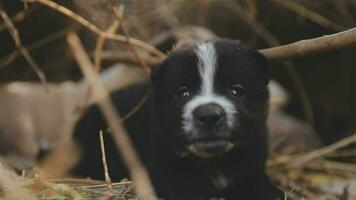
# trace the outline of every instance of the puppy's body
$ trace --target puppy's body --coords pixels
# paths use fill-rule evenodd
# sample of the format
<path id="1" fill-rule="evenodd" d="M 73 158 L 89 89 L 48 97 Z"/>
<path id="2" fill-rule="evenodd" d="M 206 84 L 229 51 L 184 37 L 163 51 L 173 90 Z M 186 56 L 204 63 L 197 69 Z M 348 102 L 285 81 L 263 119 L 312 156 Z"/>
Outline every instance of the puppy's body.
<path id="1" fill-rule="evenodd" d="M 125 124 L 136 145 L 145 164 L 148 169 L 159 197 L 166 199 L 209 199 L 214 198 L 237 199 L 275 199 L 282 198 L 283 194 L 271 184 L 264 172 L 267 148 L 266 140 L 266 122 L 268 99 L 267 85 L 269 78 L 266 59 L 260 54 L 246 49 L 233 42 L 220 41 L 222 42 L 207 42 L 195 45 L 189 45 L 183 46 L 172 52 L 169 56 L 154 72 L 152 76 L 152 90 L 147 100 L 140 110 L 127 120 Z M 79 138 L 86 152 L 77 171 L 78 174 L 103 179 L 99 145 L 97 136 L 100 129 L 106 130 L 106 125 L 99 112 L 96 108 L 92 108 L 78 126 Z M 113 94 L 113 99 L 122 115 L 130 111 L 147 93 L 150 83 L 133 86 L 123 91 Z M 116 180 L 127 176 L 126 171 L 117 154 L 111 139 L 106 139 L 109 165 L 111 176 Z"/>

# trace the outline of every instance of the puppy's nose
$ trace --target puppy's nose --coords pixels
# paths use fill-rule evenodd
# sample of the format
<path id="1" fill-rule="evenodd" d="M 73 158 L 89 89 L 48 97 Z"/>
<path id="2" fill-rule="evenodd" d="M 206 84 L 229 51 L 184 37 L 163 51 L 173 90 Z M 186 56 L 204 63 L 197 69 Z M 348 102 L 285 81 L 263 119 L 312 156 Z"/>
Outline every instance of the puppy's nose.
<path id="1" fill-rule="evenodd" d="M 202 105 L 198 107 L 193 111 L 193 115 L 195 119 L 196 122 L 200 125 L 205 126 L 210 125 L 210 126 L 219 124 L 221 122 L 225 119 L 225 113 L 222 107 L 216 104 L 211 103 L 209 104 Z"/>

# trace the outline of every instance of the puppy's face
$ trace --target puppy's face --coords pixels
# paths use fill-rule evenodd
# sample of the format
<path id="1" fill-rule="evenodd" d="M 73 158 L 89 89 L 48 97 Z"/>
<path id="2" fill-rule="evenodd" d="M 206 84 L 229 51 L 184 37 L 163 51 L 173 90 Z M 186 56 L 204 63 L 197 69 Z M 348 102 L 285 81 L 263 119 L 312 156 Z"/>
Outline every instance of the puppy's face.
<path id="1" fill-rule="evenodd" d="M 154 88 L 154 99 L 156 116 L 164 134 L 159 136 L 160 140 L 177 153 L 189 152 L 202 157 L 209 157 L 223 154 L 261 135 L 259 127 L 264 129 L 268 95 L 267 84 L 269 80 L 267 61 L 261 54 L 245 49 L 235 42 L 227 41 L 207 42 L 192 45 L 184 45 L 175 49 L 161 65 L 157 68 L 152 77 Z"/>

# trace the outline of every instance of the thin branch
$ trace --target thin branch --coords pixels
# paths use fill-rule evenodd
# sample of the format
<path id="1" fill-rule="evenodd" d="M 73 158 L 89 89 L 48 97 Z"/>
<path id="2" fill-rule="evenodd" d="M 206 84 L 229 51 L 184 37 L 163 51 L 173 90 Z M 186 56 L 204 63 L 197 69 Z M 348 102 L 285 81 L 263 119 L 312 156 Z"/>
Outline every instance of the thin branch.
<path id="1" fill-rule="evenodd" d="M 42 4 L 59 12 L 79 23 L 96 34 L 101 35 L 106 38 L 114 41 L 121 42 L 127 42 L 126 36 L 108 33 L 102 30 L 79 15 L 75 13 L 71 10 L 52 1 L 48 0 L 25 0 L 23 1 L 32 2 L 36 2 Z M 143 49 L 163 59 L 166 55 L 151 45 L 143 41 L 134 38 L 130 38 L 130 42 L 134 45 Z"/>
<path id="2" fill-rule="evenodd" d="M 126 38 L 127 45 L 129 49 L 132 53 L 136 59 L 145 70 L 149 75 L 151 71 L 152 70 L 148 67 L 147 63 L 145 63 L 143 59 L 141 59 L 136 49 L 132 46 L 130 37 L 126 28 L 124 22 L 122 22 L 121 25 L 121 29 L 124 34 Z M 114 5 L 113 7 L 113 11 L 115 15 L 118 20 L 123 21 L 123 18 L 122 14 L 123 14 L 118 7 Z"/>
<path id="3" fill-rule="evenodd" d="M 113 3 L 113 11 L 117 19 L 121 22 L 122 22 L 120 27 L 122 31 L 126 37 L 127 41 L 127 45 L 129 49 L 132 53 L 134 57 L 137 61 L 143 68 L 148 75 L 151 73 L 151 69 L 145 61 L 141 58 L 139 53 L 138 52 L 132 44 L 131 45 L 130 37 L 124 23 L 123 18 L 123 11 L 119 9 L 121 8 L 117 6 L 116 6 L 114 2 Z M 147 100 L 151 92 L 151 88 L 148 88 L 148 90 L 145 95 L 136 106 L 125 115 L 123 116 L 122 121 L 123 122 L 137 112 L 141 107 Z"/>
<path id="4" fill-rule="evenodd" d="M 146 92 L 145 96 L 144 96 L 136 106 L 123 116 L 121 120 L 123 121 L 121 122 L 123 122 L 129 118 L 137 112 L 144 104 L 148 99 L 152 91 L 151 90 L 153 89 L 149 88 Z"/>
<path id="5" fill-rule="evenodd" d="M 343 147 L 347 146 L 356 142 L 356 134 L 355 134 L 351 136 L 350 136 L 332 144 L 314 151 L 313 151 L 297 157 L 289 161 L 287 165 L 291 167 L 294 167 L 299 166 L 305 163 L 315 159 L 319 158 L 336 150 Z"/>
<path id="6" fill-rule="evenodd" d="M 340 25 L 335 23 L 323 16 L 293 1 L 287 0 L 269 0 L 271 1 L 298 14 L 309 19 L 310 20 L 320 25 L 333 30 L 336 31 L 342 31 L 346 29 L 346 28 Z"/>
<path id="7" fill-rule="evenodd" d="M 102 52 L 106 39 L 106 38 L 101 35 L 99 35 L 97 39 L 95 51 L 94 56 L 94 66 L 96 71 L 99 72 L 101 68 L 101 58 Z M 114 21 L 107 30 L 106 32 L 110 34 L 115 34 L 119 27 L 121 26 L 122 20 L 121 20 L 123 16 L 124 10 L 123 11 L 124 7 L 122 6 L 120 6 L 119 10 L 120 13 L 118 18 L 119 18 L 118 20 L 114 20 Z"/>
<path id="8" fill-rule="evenodd" d="M 356 27 L 348 30 L 341 32 L 316 38 L 304 40 L 285 45 L 260 50 L 261 53 L 271 60 L 285 60 L 289 59 L 305 57 L 317 54 L 338 50 L 352 47 L 356 47 Z"/>
<path id="9" fill-rule="evenodd" d="M 49 35 L 25 47 L 28 51 L 32 51 L 38 48 L 40 48 L 65 36 L 66 36 L 69 31 L 74 31 L 79 29 L 81 27 L 78 25 L 73 25 L 58 31 Z M 21 54 L 19 50 L 15 50 L 3 58 L 0 58 L 0 68 L 2 68 L 6 67 L 11 64 L 14 60 L 18 58 Z"/>
<path id="10" fill-rule="evenodd" d="M 135 64 L 139 65 L 140 63 L 139 62 L 131 52 L 119 51 L 102 51 L 101 55 L 101 59 L 104 60 L 109 61 L 122 62 L 126 63 Z M 162 61 L 162 59 L 138 52 L 140 54 L 139 56 L 148 66 L 153 65 L 158 63 Z"/>
<path id="11" fill-rule="evenodd" d="M 97 38 L 96 45 L 94 53 L 94 70 L 98 73 L 99 73 L 101 69 L 102 55 L 103 48 L 106 40 L 106 38 L 101 35 L 100 34 Z M 89 100 L 92 94 L 92 89 L 88 84 L 86 91 L 84 95 L 83 102 L 79 105 L 78 106 L 78 111 L 80 115 L 83 113 L 88 105 Z M 115 20 L 110 26 L 107 31 L 107 32 L 111 33 L 115 33 L 119 27 L 121 22 Z"/>
<path id="12" fill-rule="evenodd" d="M 130 173 L 132 179 L 135 184 L 135 191 L 139 198 L 144 199 L 155 199 L 155 193 L 150 180 L 147 172 L 145 168 L 141 162 L 130 138 L 125 130 L 121 125 L 120 121 L 119 116 L 112 101 L 110 100 L 109 95 L 100 81 L 97 73 L 94 71 L 93 66 L 80 41 L 78 37 L 75 33 L 70 33 L 67 38 L 68 42 L 73 54 L 79 65 L 84 75 L 87 80 L 91 85 L 93 89 L 94 96 L 97 101 L 98 105 L 111 128 L 113 137 L 119 152 Z"/>
<path id="13" fill-rule="evenodd" d="M 236 2 L 232 0 L 222 0 L 218 2 L 221 3 L 225 8 L 229 10 L 235 14 L 254 32 L 267 43 L 271 46 L 275 46 L 279 44 L 278 40 L 274 37 L 272 33 L 265 28 L 262 24 L 256 21 L 254 16 L 247 12 L 245 10 L 241 5 Z"/>
<path id="14" fill-rule="evenodd" d="M 103 137 L 103 133 L 101 129 L 99 133 L 100 145 L 102 157 L 102 161 L 104 170 L 105 180 L 107 184 L 107 186 L 110 192 L 112 193 L 113 189 L 112 191 L 112 183 L 109 173 L 106 157 L 105 149 L 105 145 Z"/>
<path id="15" fill-rule="evenodd" d="M 25 19 L 27 15 L 41 7 L 37 6 L 33 6 L 31 7 L 30 8 L 23 11 L 19 12 L 12 17 L 11 16 L 11 20 L 14 24 L 15 23 L 19 22 Z M 0 27 L 0 32 L 1 32 L 7 29 L 5 24 L 1 24 Z"/>
<path id="16" fill-rule="evenodd" d="M 4 23 L 8 29 L 10 34 L 14 41 L 16 46 L 20 52 L 34 71 L 39 78 L 41 80 L 45 87 L 46 90 L 47 86 L 47 80 L 45 75 L 37 64 L 31 56 L 27 50 L 22 44 L 18 31 L 14 25 L 11 20 L 5 12 L 0 8 L 0 16 L 3 18 L 4 22 Z"/>

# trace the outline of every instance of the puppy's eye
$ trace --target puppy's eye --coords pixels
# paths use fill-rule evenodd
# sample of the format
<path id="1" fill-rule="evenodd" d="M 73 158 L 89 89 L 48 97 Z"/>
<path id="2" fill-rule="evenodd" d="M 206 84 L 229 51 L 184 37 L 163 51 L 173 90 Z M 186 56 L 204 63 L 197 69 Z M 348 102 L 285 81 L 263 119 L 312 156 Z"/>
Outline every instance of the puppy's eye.
<path id="1" fill-rule="evenodd" d="M 183 86 L 184 87 L 179 88 L 176 95 L 176 99 L 181 102 L 184 102 L 188 100 L 191 96 L 191 92 L 187 87 Z"/>
<path id="2" fill-rule="evenodd" d="M 244 88 L 243 86 L 239 84 L 236 84 L 232 86 L 230 90 L 231 97 L 232 96 L 237 98 L 241 98 L 244 97 L 246 93 Z"/>

